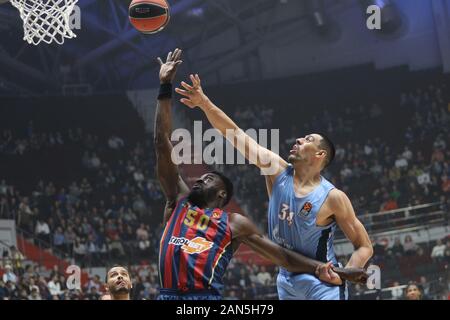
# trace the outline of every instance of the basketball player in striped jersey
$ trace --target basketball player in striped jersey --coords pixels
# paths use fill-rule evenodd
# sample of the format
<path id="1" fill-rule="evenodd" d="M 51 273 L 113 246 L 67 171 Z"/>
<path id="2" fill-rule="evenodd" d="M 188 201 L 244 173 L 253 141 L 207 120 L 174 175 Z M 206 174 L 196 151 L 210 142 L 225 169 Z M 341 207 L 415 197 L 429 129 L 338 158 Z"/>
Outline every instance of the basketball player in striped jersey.
<path id="1" fill-rule="evenodd" d="M 340 285 L 344 279 L 364 282 L 366 277 L 364 270 L 331 270 L 331 263 L 317 261 L 288 250 L 263 237 L 254 224 L 246 216 L 236 213 L 230 213 L 223 210 L 232 197 L 233 187 L 231 181 L 218 171 L 205 174 L 197 180 L 191 189 L 187 187 L 171 157 L 172 147 L 170 136 L 172 132 L 171 115 L 171 106 L 172 82 L 175 76 L 177 67 L 180 63 L 181 50 L 177 49 L 169 54 L 165 63 L 159 58 L 161 84 L 155 119 L 155 144 L 157 159 L 157 175 L 166 197 L 166 204 L 163 221 L 165 227 L 160 243 L 159 272 L 161 289 L 159 299 L 168 300 L 176 299 L 195 300 L 214 300 L 221 299 L 221 293 L 224 285 L 222 279 L 233 253 L 243 242 L 262 256 L 292 272 L 307 273 L 331 284 Z"/>
<path id="2" fill-rule="evenodd" d="M 355 249 L 345 269 L 364 268 L 374 252 L 366 230 L 356 216 L 350 201 L 345 193 L 339 190 L 321 175 L 322 170 L 331 164 L 335 153 L 333 143 L 323 134 L 312 133 L 297 139 L 286 162 L 277 154 L 261 146 L 240 128 L 204 94 L 199 76 L 190 75 L 192 84 L 181 83 L 184 89 L 176 88 L 176 92 L 183 96 L 181 102 L 191 108 L 200 107 L 213 127 L 220 131 L 251 163 L 256 165 L 264 175 L 269 198 L 268 220 L 269 224 L 269 238 L 284 247 L 293 250 L 306 256 L 323 262 L 332 261 L 334 267 L 339 265 L 334 251 L 333 242 L 336 226 L 340 228 L 353 245 Z M 282 267 L 277 278 L 277 288 L 280 299 L 293 300 L 305 299 L 312 300 L 343 300 L 348 298 L 346 285 L 332 286 L 309 274 L 293 272 Z"/>

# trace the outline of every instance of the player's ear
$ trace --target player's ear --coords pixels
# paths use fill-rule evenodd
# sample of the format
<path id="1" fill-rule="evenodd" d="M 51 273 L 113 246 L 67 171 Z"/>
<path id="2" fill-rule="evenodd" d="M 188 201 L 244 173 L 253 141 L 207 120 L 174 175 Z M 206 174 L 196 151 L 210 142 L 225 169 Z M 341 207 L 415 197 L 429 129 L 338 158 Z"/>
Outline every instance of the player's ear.
<path id="1" fill-rule="evenodd" d="M 326 157 L 327 153 L 326 150 L 318 150 L 320 151 L 316 152 L 316 156 L 320 157 L 321 158 Z"/>
<path id="2" fill-rule="evenodd" d="M 224 190 L 220 190 L 218 194 L 219 197 L 223 200 L 225 200 L 227 196 L 227 192 Z"/>

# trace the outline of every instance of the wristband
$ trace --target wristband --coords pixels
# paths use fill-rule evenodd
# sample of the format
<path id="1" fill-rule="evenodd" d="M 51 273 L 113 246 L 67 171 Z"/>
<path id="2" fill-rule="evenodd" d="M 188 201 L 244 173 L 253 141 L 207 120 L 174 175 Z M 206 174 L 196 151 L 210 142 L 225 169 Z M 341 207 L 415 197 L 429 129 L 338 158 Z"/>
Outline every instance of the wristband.
<path id="1" fill-rule="evenodd" d="M 160 100 L 164 99 L 168 99 L 172 98 L 172 84 L 170 83 L 164 83 L 160 85 L 160 87 L 158 97 L 157 99 Z"/>

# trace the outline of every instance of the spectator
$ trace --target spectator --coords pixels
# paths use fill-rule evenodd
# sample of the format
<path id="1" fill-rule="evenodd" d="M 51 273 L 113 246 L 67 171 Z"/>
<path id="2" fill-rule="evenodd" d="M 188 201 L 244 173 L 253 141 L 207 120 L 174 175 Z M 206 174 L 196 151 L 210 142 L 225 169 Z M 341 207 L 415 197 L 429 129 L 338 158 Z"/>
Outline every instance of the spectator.
<path id="1" fill-rule="evenodd" d="M 404 169 L 408 167 L 408 162 L 406 158 L 402 155 L 399 155 L 396 161 L 395 162 L 395 167 L 399 169 Z"/>
<path id="2" fill-rule="evenodd" d="M 48 283 L 48 288 L 53 300 L 59 300 L 59 296 L 63 293 L 61 289 L 61 284 L 59 278 L 57 274 L 56 273 Z"/>
<path id="3" fill-rule="evenodd" d="M 398 205 L 396 200 L 391 197 L 384 203 L 383 203 L 381 207 L 380 208 L 380 212 L 387 211 L 398 209 Z"/>
<path id="4" fill-rule="evenodd" d="M 396 237 L 394 241 L 394 246 L 393 244 L 392 250 L 391 248 L 393 254 L 398 257 L 402 256 L 404 253 L 404 249 L 402 244 L 400 240 L 400 238 Z"/>
<path id="5" fill-rule="evenodd" d="M 24 271 L 23 266 L 24 257 L 22 253 L 14 246 L 11 246 L 10 249 L 10 255 L 12 268 L 18 272 L 20 276 L 21 275 L 22 275 Z"/>
<path id="6" fill-rule="evenodd" d="M 145 178 L 142 172 L 143 171 L 137 170 L 136 170 L 133 175 L 134 179 L 137 183 L 139 183 L 143 182 Z"/>
<path id="7" fill-rule="evenodd" d="M 50 241 L 50 229 L 46 221 L 41 220 L 43 219 L 38 218 L 38 220 L 36 224 L 35 232 L 37 236 L 37 238 L 45 242 L 45 243 L 49 243 Z"/>
<path id="8" fill-rule="evenodd" d="M 422 293 L 422 300 L 431 300 L 429 299 L 430 289 L 430 284 L 426 277 L 421 275 L 419 283 L 420 290 Z"/>
<path id="9" fill-rule="evenodd" d="M 27 233 L 32 233 L 33 229 L 33 224 L 34 214 L 29 205 L 29 201 L 27 197 L 23 197 L 21 201 L 18 208 L 18 214 L 17 223 L 20 228 L 24 229 Z"/>
<path id="10" fill-rule="evenodd" d="M 53 235 L 53 245 L 54 245 L 56 249 L 61 250 L 61 251 L 64 250 L 65 242 L 65 237 L 63 231 L 61 227 L 58 227 Z"/>
<path id="11" fill-rule="evenodd" d="M 16 274 L 13 272 L 12 267 L 12 266 L 8 264 L 8 265 L 5 266 L 5 272 L 3 275 L 3 281 L 4 283 L 11 282 L 12 284 L 16 284 L 18 279 L 17 278 Z"/>
<path id="12" fill-rule="evenodd" d="M 235 290 L 230 290 L 228 294 L 224 299 L 225 300 L 239 300 L 239 299 L 236 295 L 236 294 Z"/>
<path id="13" fill-rule="evenodd" d="M 411 283 L 406 287 L 405 292 L 405 299 L 408 300 L 422 300 L 422 297 L 423 295 L 421 291 L 419 286 L 415 283 Z"/>
<path id="14" fill-rule="evenodd" d="M 74 255 L 77 262 L 79 261 L 80 262 L 84 265 L 84 261 L 87 251 L 86 245 L 85 245 L 84 241 L 79 238 L 77 238 L 74 243 L 73 248 Z"/>
<path id="15" fill-rule="evenodd" d="M 398 281 L 395 281 L 392 286 L 391 294 L 394 301 L 395 300 L 400 300 L 403 298 L 404 294 L 402 289 Z"/>
<path id="16" fill-rule="evenodd" d="M 267 286 L 271 284 L 272 282 L 272 278 L 270 274 L 267 271 L 265 266 L 261 266 L 260 272 L 257 274 L 257 278 L 260 284 L 264 286 Z"/>
<path id="17" fill-rule="evenodd" d="M 385 244 L 383 240 L 377 237 L 375 237 L 372 243 L 373 243 L 373 248 L 374 256 L 382 257 L 384 256 L 386 251 L 386 247 Z"/>
<path id="18" fill-rule="evenodd" d="M 96 169 L 100 168 L 101 164 L 101 160 L 100 159 L 97 155 L 96 153 L 93 153 L 91 158 L 90 161 L 90 167 L 94 169 Z"/>
<path id="19" fill-rule="evenodd" d="M 149 236 L 147 229 L 145 226 L 145 224 L 141 223 L 139 228 L 136 230 L 136 234 L 137 240 L 148 240 Z"/>
<path id="20" fill-rule="evenodd" d="M 8 290 L 5 285 L 4 281 L 1 278 L 0 280 L 0 301 L 8 299 L 9 294 Z"/>
<path id="21" fill-rule="evenodd" d="M 124 143 L 123 139 L 119 138 L 120 137 L 113 135 L 115 136 L 111 136 L 108 141 L 108 145 L 111 149 L 116 150 L 117 150 L 124 147 Z"/>
<path id="22" fill-rule="evenodd" d="M 93 189 L 92 188 L 90 184 L 87 179 L 88 178 L 83 178 L 82 183 L 81 181 L 80 188 L 81 194 L 84 194 L 85 196 L 90 195 Z"/>
<path id="23" fill-rule="evenodd" d="M 415 255 L 417 252 L 418 247 L 415 243 L 410 235 L 407 235 L 404 240 L 404 244 L 403 246 L 405 251 L 405 255 L 410 256 Z"/>
<path id="24" fill-rule="evenodd" d="M 406 159 L 408 161 L 412 160 L 413 155 L 411 151 L 407 145 L 404 148 L 404 150 L 402 154 L 402 157 Z"/>
<path id="25" fill-rule="evenodd" d="M 445 251 L 446 245 L 442 243 L 442 239 L 438 239 L 435 246 L 434 246 L 432 250 L 431 257 L 432 258 L 435 260 L 440 261 L 443 259 Z"/>
<path id="26" fill-rule="evenodd" d="M 89 292 L 86 297 L 87 297 L 88 300 L 99 300 L 100 298 L 100 294 L 98 292 L 96 287 L 94 286 L 92 287 L 91 287 Z"/>
<path id="27" fill-rule="evenodd" d="M 28 295 L 28 300 L 42 300 L 42 298 L 40 294 L 39 289 L 37 286 L 34 286 L 31 290 L 31 292 L 29 296 Z"/>

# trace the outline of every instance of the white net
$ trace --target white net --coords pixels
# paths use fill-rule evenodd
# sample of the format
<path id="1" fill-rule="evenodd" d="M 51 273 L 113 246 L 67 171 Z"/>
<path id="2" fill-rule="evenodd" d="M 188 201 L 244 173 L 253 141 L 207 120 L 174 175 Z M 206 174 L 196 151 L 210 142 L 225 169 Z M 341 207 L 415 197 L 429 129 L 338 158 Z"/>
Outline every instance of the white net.
<path id="1" fill-rule="evenodd" d="M 24 39 L 30 44 L 37 45 L 42 41 L 49 44 L 55 42 L 59 44 L 63 44 L 65 39 L 76 38 L 75 33 L 71 30 L 70 21 L 70 17 L 78 0 L 10 0 L 13 6 L 17 8 L 23 21 L 24 33 Z"/>

